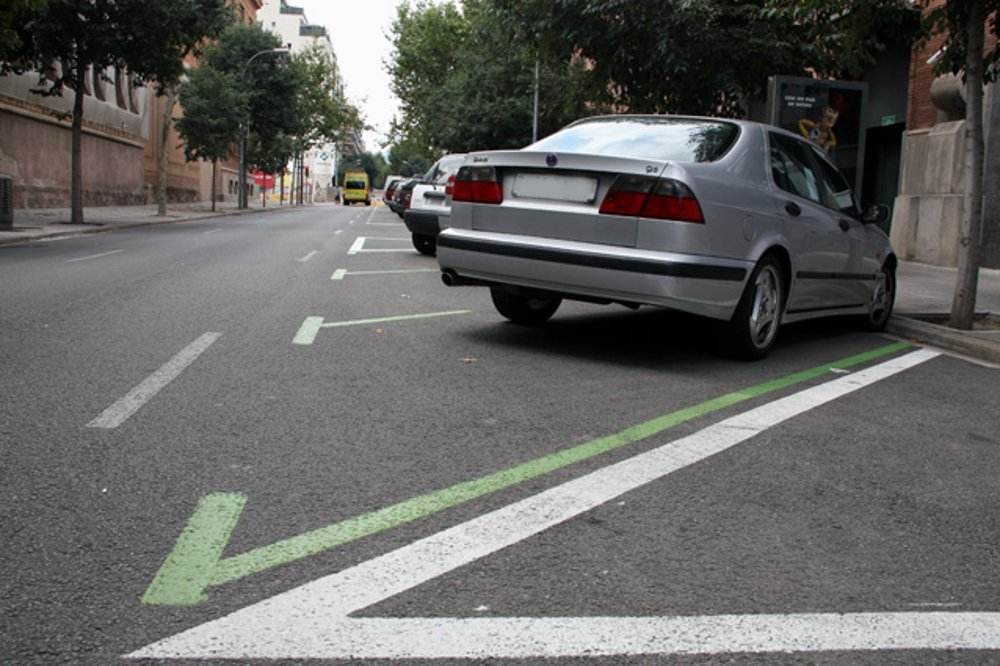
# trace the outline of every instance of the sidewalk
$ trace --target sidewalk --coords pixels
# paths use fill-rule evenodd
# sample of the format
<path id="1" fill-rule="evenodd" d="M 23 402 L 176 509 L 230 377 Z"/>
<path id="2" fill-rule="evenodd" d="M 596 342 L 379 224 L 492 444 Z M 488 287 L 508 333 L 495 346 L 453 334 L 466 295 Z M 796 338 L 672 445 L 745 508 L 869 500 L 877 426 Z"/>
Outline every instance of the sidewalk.
<path id="1" fill-rule="evenodd" d="M 266 209 L 262 208 L 259 201 L 250 201 L 250 208 L 240 211 L 234 202 L 219 202 L 216 206 L 216 211 L 212 213 L 210 201 L 185 204 L 170 204 L 165 217 L 157 216 L 157 205 L 128 206 L 86 207 L 84 211 L 84 225 L 67 224 L 70 218 L 70 208 L 32 209 L 15 209 L 14 214 L 14 231 L 0 231 L 0 245 L 23 242 L 45 238 L 54 238 L 101 232 L 115 229 L 245 214 L 257 212 L 286 209 L 290 206 L 269 205 Z"/>
<path id="2" fill-rule="evenodd" d="M 886 330 L 899 336 L 1000 364 L 1000 269 L 980 269 L 975 312 L 982 315 L 973 331 L 957 331 L 944 325 L 950 312 L 957 272 L 955 268 L 951 268 L 901 261 L 897 271 L 897 295 L 894 314 Z"/>

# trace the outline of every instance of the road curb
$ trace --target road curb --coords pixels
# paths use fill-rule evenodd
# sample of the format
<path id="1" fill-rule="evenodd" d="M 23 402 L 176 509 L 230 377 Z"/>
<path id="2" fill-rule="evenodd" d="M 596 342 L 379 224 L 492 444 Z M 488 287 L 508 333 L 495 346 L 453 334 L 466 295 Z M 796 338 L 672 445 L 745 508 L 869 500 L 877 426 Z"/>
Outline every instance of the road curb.
<path id="1" fill-rule="evenodd" d="M 264 213 L 302 208 L 305 206 L 287 206 L 262 209 L 250 209 L 243 211 L 232 211 L 217 213 L 209 213 L 190 217 L 105 224 L 101 225 L 97 224 L 91 229 L 81 229 L 24 238 L 16 238 L 0 239 L 0 246 L 23 244 L 48 240 L 56 240 L 109 232 L 118 230 L 138 228 L 157 225 L 192 222 L 218 218 L 242 216 L 257 213 Z"/>
<path id="2" fill-rule="evenodd" d="M 1000 340 L 991 340 L 975 336 L 967 332 L 907 316 L 893 315 L 886 326 L 888 332 L 917 342 L 929 344 L 940 348 L 994 363 L 1000 363 Z"/>

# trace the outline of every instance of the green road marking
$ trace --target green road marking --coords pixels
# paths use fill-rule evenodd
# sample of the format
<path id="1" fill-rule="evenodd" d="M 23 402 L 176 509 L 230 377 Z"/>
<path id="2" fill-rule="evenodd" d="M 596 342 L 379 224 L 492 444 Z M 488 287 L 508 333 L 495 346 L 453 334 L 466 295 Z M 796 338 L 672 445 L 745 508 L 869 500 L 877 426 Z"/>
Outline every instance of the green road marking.
<path id="1" fill-rule="evenodd" d="M 326 323 L 322 317 L 312 316 L 306 318 L 293 339 L 292 344 L 301 345 L 312 345 L 320 329 L 374 324 L 448 316 L 472 313 L 472 310 L 453 310 L 439 312 L 385 317 Z"/>
<path id="2" fill-rule="evenodd" d="M 335 271 L 331 276 L 331 280 L 338 281 L 343 279 L 347 273 L 347 269 L 340 268 Z"/>
<path id="3" fill-rule="evenodd" d="M 171 552 L 144 595 L 143 602 L 148 604 L 171 605 L 195 605 L 208 599 L 205 591 L 210 584 L 213 571 L 220 559 L 246 502 L 246 496 L 236 493 L 213 493 L 202 498 Z"/>
<path id="4" fill-rule="evenodd" d="M 754 398 L 823 376 L 833 370 L 849 368 L 912 347 L 908 343 L 898 342 L 727 394 L 647 421 L 606 436 L 562 450 L 480 478 L 467 481 L 236 555 L 222 559 L 218 540 L 199 550 L 188 543 L 200 535 L 216 537 L 223 531 L 191 528 L 198 522 L 206 500 L 228 496 L 223 494 L 211 495 L 204 499 L 143 598 L 146 604 L 173 605 L 190 605 L 206 599 L 206 588 L 220 585 L 342 545 L 367 536 L 423 518 L 446 509 L 645 439 L 688 421 Z M 231 524 L 225 534 L 226 541 L 232 528 Z M 242 496 L 235 496 L 241 498 L 237 513 L 242 509 Z"/>

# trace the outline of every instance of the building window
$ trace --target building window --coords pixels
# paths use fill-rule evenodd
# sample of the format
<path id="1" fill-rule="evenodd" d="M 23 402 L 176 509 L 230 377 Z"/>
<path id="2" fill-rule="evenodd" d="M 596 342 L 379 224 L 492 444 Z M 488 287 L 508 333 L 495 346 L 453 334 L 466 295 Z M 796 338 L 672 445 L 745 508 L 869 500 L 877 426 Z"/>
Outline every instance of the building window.
<path id="1" fill-rule="evenodd" d="M 97 68 L 92 68 L 92 83 L 96 98 L 101 101 L 105 101 L 106 99 L 105 82 L 103 78 L 103 72 L 96 69 Z"/>
<path id="2" fill-rule="evenodd" d="M 126 88 L 128 84 L 126 75 L 121 68 L 115 67 L 115 73 L 114 80 L 116 99 L 116 103 L 119 108 L 127 110 L 128 106 Z"/>

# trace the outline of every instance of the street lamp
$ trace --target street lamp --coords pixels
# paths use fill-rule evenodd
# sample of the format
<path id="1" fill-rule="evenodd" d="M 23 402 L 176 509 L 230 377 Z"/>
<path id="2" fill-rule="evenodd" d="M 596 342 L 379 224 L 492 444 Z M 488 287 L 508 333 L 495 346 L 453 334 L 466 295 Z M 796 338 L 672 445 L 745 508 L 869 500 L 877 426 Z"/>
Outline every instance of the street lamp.
<path id="1" fill-rule="evenodd" d="M 239 192 L 238 209 L 244 209 L 248 207 L 246 191 L 246 162 L 245 158 L 247 137 L 250 120 L 249 113 L 249 109 L 247 109 L 244 119 L 240 124 L 239 179 Z M 286 54 L 291 52 L 290 48 L 280 47 L 260 51 L 252 55 L 242 66 L 240 72 L 240 78 L 241 82 L 245 83 L 245 76 L 248 66 L 258 57 L 269 54 Z"/>

